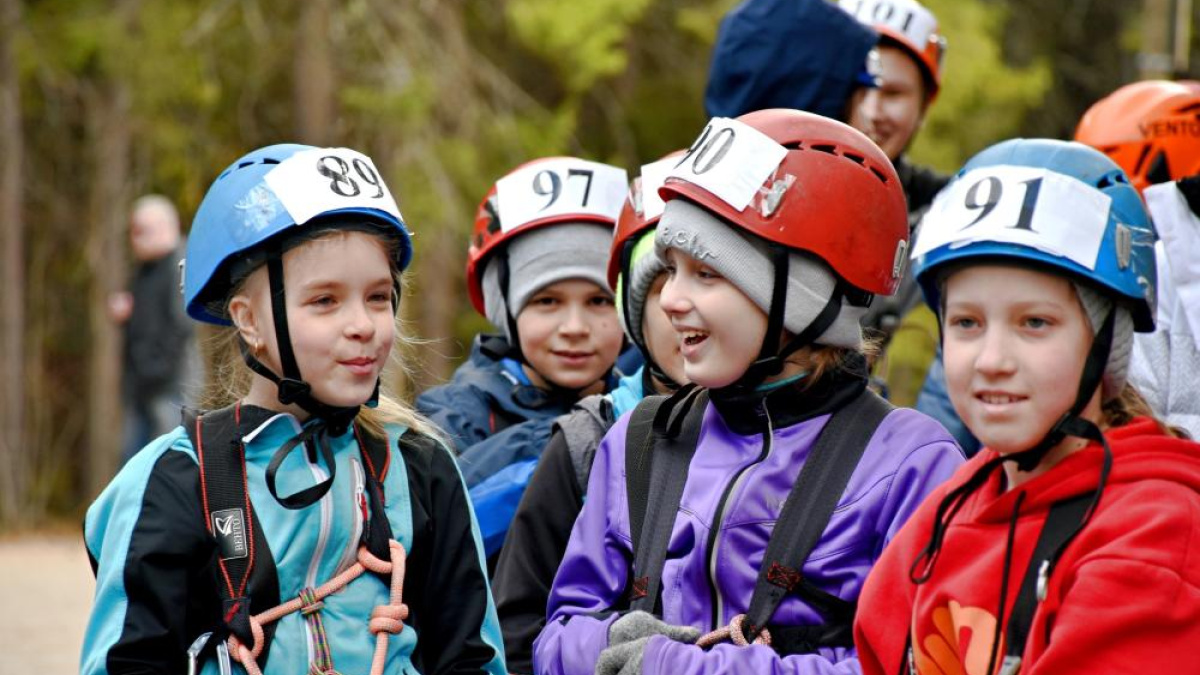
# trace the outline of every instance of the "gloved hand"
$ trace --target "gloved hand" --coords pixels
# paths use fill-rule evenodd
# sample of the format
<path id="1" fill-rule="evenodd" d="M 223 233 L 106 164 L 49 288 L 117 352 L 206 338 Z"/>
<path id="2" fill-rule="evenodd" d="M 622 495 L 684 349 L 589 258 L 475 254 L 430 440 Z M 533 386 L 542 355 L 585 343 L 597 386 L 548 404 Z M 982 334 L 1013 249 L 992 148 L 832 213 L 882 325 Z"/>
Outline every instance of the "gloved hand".
<path id="1" fill-rule="evenodd" d="M 693 643 L 700 637 L 701 633 L 698 629 L 688 626 L 678 626 L 665 623 L 650 613 L 643 611 L 634 611 L 621 617 L 610 626 L 608 633 L 609 639 L 608 643 L 610 648 L 621 644 L 656 635 L 663 635 L 674 640 L 687 643 Z"/>
<path id="2" fill-rule="evenodd" d="M 644 650 L 651 636 L 644 637 L 611 646 L 602 651 L 599 657 L 595 671 L 595 675 L 641 675 Z"/>

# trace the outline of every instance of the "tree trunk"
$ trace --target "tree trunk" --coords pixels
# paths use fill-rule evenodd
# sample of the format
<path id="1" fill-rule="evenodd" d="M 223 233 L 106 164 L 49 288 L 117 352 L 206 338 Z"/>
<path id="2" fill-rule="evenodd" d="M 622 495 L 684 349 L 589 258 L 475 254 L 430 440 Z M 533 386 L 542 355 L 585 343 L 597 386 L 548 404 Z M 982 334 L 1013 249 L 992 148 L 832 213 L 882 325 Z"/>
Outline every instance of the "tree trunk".
<path id="1" fill-rule="evenodd" d="M 88 407 L 88 438 L 89 456 L 87 482 L 91 495 L 97 494 L 112 476 L 117 466 L 122 436 L 122 410 L 120 388 L 122 359 L 120 331 L 107 315 L 108 294 L 122 289 L 126 282 L 127 211 L 130 201 L 128 178 L 131 138 L 129 119 L 131 103 L 128 88 L 122 83 L 108 82 L 98 85 L 89 101 L 89 136 L 92 175 L 89 209 L 90 224 L 86 255 L 91 272 L 90 299 L 91 359 L 89 368 Z"/>
<path id="2" fill-rule="evenodd" d="M 334 138 L 335 110 L 335 75 L 331 58 L 330 17 L 330 0 L 309 0 L 302 5 L 294 64 L 294 99 L 298 138 L 303 142 L 321 146 L 330 144 Z"/>
<path id="3" fill-rule="evenodd" d="M 27 495 L 30 479 L 24 444 L 24 353 L 23 336 L 25 328 L 24 295 L 24 252 L 22 192 L 23 137 L 21 127 L 19 82 L 13 36 L 17 35 L 21 20 L 19 0 L 0 0 L 0 36 L 6 36 L 0 43 L 0 147 L 5 148 L 0 154 L 0 318 L 0 440 L 0 527 L 16 520 Z"/>

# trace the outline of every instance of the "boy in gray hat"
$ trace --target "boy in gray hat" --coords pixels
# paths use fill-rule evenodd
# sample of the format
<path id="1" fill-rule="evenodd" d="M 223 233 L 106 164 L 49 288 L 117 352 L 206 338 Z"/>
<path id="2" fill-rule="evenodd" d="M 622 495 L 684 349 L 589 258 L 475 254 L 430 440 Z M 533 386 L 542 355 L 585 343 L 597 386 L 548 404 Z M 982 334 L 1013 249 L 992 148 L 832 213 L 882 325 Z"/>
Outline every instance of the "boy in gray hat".
<path id="1" fill-rule="evenodd" d="M 426 391 L 417 400 L 418 408 L 451 435 L 461 456 L 460 464 L 478 515 L 488 558 L 495 560 L 526 484 L 550 436 L 552 421 L 585 395 L 609 391 L 613 382 L 612 370 L 624 340 L 605 272 L 613 228 L 624 199 L 627 183 L 624 169 L 576 158 L 558 157 L 530 161 L 498 180 L 480 206 L 468 252 L 467 279 L 473 306 L 499 330 L 498 334 L 477 336 L 469 358 L 447 384 Z"/>

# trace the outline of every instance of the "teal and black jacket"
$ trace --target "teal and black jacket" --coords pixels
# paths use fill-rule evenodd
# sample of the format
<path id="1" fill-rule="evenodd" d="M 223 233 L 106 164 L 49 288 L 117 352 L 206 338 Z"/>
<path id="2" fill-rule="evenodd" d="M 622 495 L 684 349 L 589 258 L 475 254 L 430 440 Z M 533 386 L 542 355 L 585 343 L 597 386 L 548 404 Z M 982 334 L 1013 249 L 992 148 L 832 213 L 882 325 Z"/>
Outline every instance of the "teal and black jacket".
<path id="1" fill-rule="evenodd" d="M 97 579 L 95 603 L 84 638 L 81 675 L 187 672 L 187 648 L 199 635 L 213 630 L 214 639 L 224 634 L 216 539 L 207 530 L 196 450 L 181 426 L 150 444 L 130 461 L 90 507 L 85 522 L 86 545 Z M 403 428 L 388 427 L 387 466 L 378 468 L 390 533 L 407 551 L 403 601 L 410 609 L 402 631 L 389 638 L 385 672 L 390 673 L 506 673 L 502 642 L 483 562 L 480 537 L 463 482 L 449 449 L 431 438 Z M 270 550 L 254 554 L 274 564 L 274 579 L 259 579 L 271 565 L 256 565 L 249 585 L 269 589 L 273 604 L 293 599 L 304 589 L 321 585 L 354 563 L 368 511 L 366 469 L 353 429 L 330 439 L 336 471 L 331 489 L 315 503 L 300 509 L 285 508 L 270 494 L 266 482 L 267 466 L 278 449 L 302 429 L 295 417 L 243 405 L 238 432 L 244 442 L 247 487 L 256 527 Z M 367 625 L 374 607 L 389 604 L 389 588 L 374 574 L 365 574 L 325 600 L 320 611 L 334 666 L 340 673 L 368 674 L 376 640 Z M 258 660 L 265 675 L 292 675 L 309 671 L 310 627 L 298 611 L 278 621 L 267 653 Z M 278 495 L 289 495 L 327 479 L 331 470 L 319 453 L 289 452 L 275 474 Z M 218 673 L 218 660 L 210 647 L 203 657 L 202 674 Z"/>

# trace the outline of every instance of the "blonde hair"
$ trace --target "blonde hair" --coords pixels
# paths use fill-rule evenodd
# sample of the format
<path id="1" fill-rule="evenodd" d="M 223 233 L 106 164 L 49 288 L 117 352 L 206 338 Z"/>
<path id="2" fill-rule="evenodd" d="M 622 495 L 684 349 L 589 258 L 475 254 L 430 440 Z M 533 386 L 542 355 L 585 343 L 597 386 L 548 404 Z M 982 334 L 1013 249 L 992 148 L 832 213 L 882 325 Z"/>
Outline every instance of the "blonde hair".
<path id="1" fill-rule="evenodd" d="M 444 432 L 396 394 L 400 382 L 413 380 L 413 373 L 402 354 L 418 341 L 406 335 L 404 323 L 397 312 L 392 347 L 381 376 L 378 404 L 374 407 L 362 406 L 356 418 L 357 424 L 366 432 L 377 438 L 386 439 L 385 426 L 391 424 L 400 425 L 448 445 Z M 202 409 L 211 410 L 227 407 L 243 399 L 249 393 L 254 375 L 243 359 L 238 328 L 234 326 L 218 329 L 205 344 L 207 377 L 204 390 L 199 402 Z M 229 294 L 226 301 L 243 291 L 248 274 L 237 283 Z M 314 241 L 345 234 L 345 231 L 331 230 L 309 240 Z M 406 285 L 402 274 L 394 269 L 393 274 L 398 288 L 402 291 Z M 380 243 L 386 247 L 387 243 L 381 239 Z"/>

